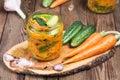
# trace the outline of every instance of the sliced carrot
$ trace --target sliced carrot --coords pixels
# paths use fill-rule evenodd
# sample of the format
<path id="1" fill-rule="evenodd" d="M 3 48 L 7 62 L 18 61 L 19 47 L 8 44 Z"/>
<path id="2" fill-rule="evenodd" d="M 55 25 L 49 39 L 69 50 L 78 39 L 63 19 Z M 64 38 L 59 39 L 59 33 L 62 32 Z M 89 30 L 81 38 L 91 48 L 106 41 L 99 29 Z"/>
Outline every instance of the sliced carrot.
<path id="1" fill-rule="evenodd" d="M 104 35 L 98 32 L 93 33 L 87 40 L 84 41 L 86 42 L 84 42 L 79 46 L 71 51 L 66 55 L 65 56 L 64 58 L 68 58 L 73 56 L 77 54 L 85 49 L 94 45 L 97 43 L 99 42 L 97 41 L 100 41 L 103 37 Z"/>
<path id="2" fill-rule="evenodd" d="M 70 0 L 56 0 L 51 4 L 50 8 L 54 8 Z"/>
<path id="3" fill-rule="evenodd" d="M 110 49 L 116 44 L 117 40 L 115 36 L 116 35 L 109 34 L 111 35 L 108 35 L 106 36 L 95 45 L 85 49 L 81 52 L 78 52 L 80 53 L 76 55 L 71 58 L 68 59 L 63 62 L 63 64 L 66 64 L 79 61 L 93 56 L 97 55 L 106 51 Z"/>

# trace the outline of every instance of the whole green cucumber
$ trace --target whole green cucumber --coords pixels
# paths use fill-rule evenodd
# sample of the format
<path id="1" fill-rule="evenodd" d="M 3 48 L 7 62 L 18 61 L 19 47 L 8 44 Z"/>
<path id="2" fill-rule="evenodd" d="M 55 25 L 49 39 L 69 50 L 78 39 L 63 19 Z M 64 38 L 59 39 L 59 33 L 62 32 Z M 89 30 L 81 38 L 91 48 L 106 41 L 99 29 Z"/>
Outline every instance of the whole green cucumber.
<path id="1" fill-rule="evenodd" d="M 51 4 L 54 0 L 43 0 L 42 3 L 43 6 L 46 7 L 50 6 Z"/>
<path id="2" fill-rule="evenodd" d="M 67 29 L 63 36 L 63 44 L 65 44 L 69 42 L 79 31 L 83 28 L 83 26 L 82 22 L 78 21 L 74 21 L 71 26 Z"/>
<path id="3" fill-rule="evenodd" d="M 70 47 L 76 47 L 83 43 L 88 37 L 96 31 L 96 29 L 93 25 L 89 25 L 87 26 L 80 31 L 80 32 L 75 35 L 71 41 L 70 45 L 72 46 Z"/>

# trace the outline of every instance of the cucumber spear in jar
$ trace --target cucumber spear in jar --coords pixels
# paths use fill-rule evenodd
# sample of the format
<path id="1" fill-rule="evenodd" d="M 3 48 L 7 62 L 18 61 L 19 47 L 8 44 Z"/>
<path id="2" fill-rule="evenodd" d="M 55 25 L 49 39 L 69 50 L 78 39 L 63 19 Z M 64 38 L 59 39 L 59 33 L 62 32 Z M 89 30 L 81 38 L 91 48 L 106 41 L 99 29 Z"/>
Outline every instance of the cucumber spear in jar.
<path id="1" fill-rule="evenodd" d="M 61 21 L 60 17 L 59 17 L 56 15 L 49 13 L 37 13 L 33 14 L 28 23 L 27 26 L 28 36 L 29 34 L 28 41 L 29 41 L 28 44 L 28 48 L 34 58 L 39 60 L 46 61 L 51 60 L 57 58 L 60 54 L 61 49 L 62 45 L 62 37 L 63 27 L 63 23 Z"/>

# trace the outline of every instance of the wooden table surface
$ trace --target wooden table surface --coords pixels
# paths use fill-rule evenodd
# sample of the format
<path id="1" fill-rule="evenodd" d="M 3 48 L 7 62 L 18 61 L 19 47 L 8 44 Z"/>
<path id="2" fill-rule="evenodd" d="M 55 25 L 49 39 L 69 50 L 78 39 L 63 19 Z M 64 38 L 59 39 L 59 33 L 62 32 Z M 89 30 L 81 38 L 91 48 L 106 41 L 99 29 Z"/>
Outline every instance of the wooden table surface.
<path id="1" fill-rule="evenodd" d="M 0 80 L 120 80 L 120 47 L 117 47 L 115 53 L 114 57 L 113 57 L 104 63 L 100 65 L 89 70 L 80 72 L 72 75 L 60 77 L 59 76 L 55 77 L 37 76 L 26 75 L 20 74 L 15 73 L 9 70 L 4 64 L 2 60 L 3 53 L 10 48 L 16 44 L 21 42 L 27 39 L 27 36 L 25 26 L 25 21 L 22 20 L 16 12 L 8 12 L 4 11 L 3 6 L 3 0 L 0 0 Z M 66 3 L 65 4 L 54 9 L 44 8 L 41 5 L 41 1 L 43 0 L 22 0 L 22 5 L 21 7 L 22 9 L 28 17 L 32 12 L 33 12 L 36 10 L 43 10 L 50 11 L 54 11 L 61 15 L 64 23 L 65 29 L 67 29 L 73 21 L 78 20 L 82 21 L 85 25 L 89 24 L 93 24 L 96 25 L 97 31 L 101 31 L 104 30 L 108 31 L 111 30 L 115 30 L 120 31 L 120 4 L 117 4 L 117 6 L 114 12 L 113 13 L 105 14 L 96 14 L 89 11 L 86 6 L 86 0 L 72 0 Z M 74 9 L 71 11 L 68 10 L 68 7 L 70 7 L 70 5 L 74 5 Z"/>

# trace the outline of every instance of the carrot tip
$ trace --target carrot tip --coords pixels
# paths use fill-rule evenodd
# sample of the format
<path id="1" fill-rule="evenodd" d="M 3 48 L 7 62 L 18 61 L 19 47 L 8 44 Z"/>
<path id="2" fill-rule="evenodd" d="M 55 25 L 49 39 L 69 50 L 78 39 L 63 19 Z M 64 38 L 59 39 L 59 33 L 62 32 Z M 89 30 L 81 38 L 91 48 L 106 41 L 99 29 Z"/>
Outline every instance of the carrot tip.
<path id="1" fill-rule="evenodd" d="M 50 6 L 50 8 L 55 8 L 52 6 Z"/>

